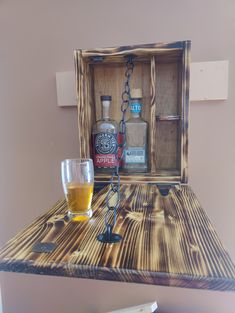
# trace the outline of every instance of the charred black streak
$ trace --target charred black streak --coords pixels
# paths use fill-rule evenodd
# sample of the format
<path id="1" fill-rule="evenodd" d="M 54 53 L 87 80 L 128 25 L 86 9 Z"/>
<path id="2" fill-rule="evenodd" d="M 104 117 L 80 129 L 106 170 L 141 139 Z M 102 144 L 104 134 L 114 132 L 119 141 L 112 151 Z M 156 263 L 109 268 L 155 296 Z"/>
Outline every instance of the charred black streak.
<path id="1" fill-rule="evenodd" d="M 36 243 L 35 243 L 32 249 L 33 252 L 38 253 L 50 253 L 56 248 L 56 244 L 51 242 L 38 242 Z"/>

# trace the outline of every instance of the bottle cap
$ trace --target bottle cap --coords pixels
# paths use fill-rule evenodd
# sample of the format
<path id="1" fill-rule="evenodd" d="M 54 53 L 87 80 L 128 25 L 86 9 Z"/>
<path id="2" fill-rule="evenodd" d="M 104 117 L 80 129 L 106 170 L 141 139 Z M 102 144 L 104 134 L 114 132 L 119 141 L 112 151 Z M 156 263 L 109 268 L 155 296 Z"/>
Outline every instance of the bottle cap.
<path id="1" fill-rule="evenodd" d="M 141 99 L 142 97 L 142 89 L 131 89 L 131 98 L 134 99 Z"/>
<path id="2" fill-rule="evenodd" d="M 111 101 L 112 99 L 113 98 L 109 95 L 101 95 L 100 99 L 102 100 L 100 101 Z"/>

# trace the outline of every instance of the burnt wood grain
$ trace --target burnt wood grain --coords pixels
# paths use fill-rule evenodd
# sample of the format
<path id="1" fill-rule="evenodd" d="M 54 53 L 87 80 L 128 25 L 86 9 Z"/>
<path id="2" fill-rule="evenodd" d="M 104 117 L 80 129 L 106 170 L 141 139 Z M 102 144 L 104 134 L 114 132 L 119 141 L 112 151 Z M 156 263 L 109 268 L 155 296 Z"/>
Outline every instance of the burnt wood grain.
<path id="1" fill-rule="evenodd" d="M 190 76 L 190 56 L 191 42 L 189 41 L 185 41 L 184 43 L 185 47 L 183 51 L 183 60 L 182 73 L 180 70 L 179 76 L 183 77 L 182 78 L 182 82 L 181 99 L 180 104 L 181 102 L 181 172 L 182 182 L 187 183 L 188 181 L 188 147 L 189 115 L 189 98 Z"/>
<path id="2" fill-rule="evenodd" d="M 123 183 L 131 183 L 135 184 L 142 183 L 166 182 L 176 183 L 181 181 L 181 178 L 179 170 L 173 168 L 171 169 L 163 170 L 159 170 L 158 169 L 156 173 L 132 173 L 131 175 L 123 172 L 120 169 L 119 175 L 120 173 L 120 178 Z M 105 173 L 97 173 L 95 176 L 96 182 L 110 182 L 110 175 Z"/>
<path id="3" fill-rule="evenodd" d="M 149 136 L 150 148 L 149 148 L 150 168 L 151 173 L 156 173 L 157 169 L 156 163 L 157 165 L 156 146 L 156 65 L 155 58 L 153 55 L 151 58 L 151 104 L 150 115 Z"/>
<path id="4" fill-rule="evenodd" d="M 87 222 L 74 222 L 68 219 L 66 214 L 67 206 L 64 200 L 57 203 L 51 210 L 40 217 L 33 223 L 7 243 L 0 252 L 0 269 L 4 271 L 96 279 L 192 288 L 219 290 L 235 290 L 235 267 L 223 246 L 209 220 L 189 186 L 175 186 L 171 188 L 167 196 L 162 196 L 156 184 L 122 184 L 121 189 L 121 202 L 114 231 L 122 236 L 123 240 L 119 243 L 113 244 L 104 244 L 96 240 L 96 236 L 104 230 L 105 197 L 109 186 L 103 188 L 94 194 L 92 206 L 94 212 L 93 217 Z M 53 250 L 40 253 L 35 247 L 39 243 L 52 244 Z M 165 187 L 159 186 L 160 190 Z"/>

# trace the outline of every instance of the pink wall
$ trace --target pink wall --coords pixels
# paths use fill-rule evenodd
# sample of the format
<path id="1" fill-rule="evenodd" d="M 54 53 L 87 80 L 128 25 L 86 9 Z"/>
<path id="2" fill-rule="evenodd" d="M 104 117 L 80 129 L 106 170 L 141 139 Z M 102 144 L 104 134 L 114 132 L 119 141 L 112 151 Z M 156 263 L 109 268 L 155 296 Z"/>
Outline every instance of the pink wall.
<path id="1" fill-rule="evenodd" d="M 62 196 L 59 169 L 60 161 L 65 158 L 77 156 L 78 145 L 76 133 L 76 108 L 61 109 L 56 106 L 55 72 L 73 69 L 73 49 L 78 48 L 86 48 L 192 39 L 192 61 L 230 60 L 229 87 L 229 100 L 222 102 L 192 103 L 191 108 L 190 141 L 190 183 L 211 219 L 231 256 L 235 260 L 234 230 L 235 210 L 233 196 L 235 169 L 235 147 L 233 138 L 235 131 L 235 95 L 233 87 L 235 80 L 235 41 L 233 40 L 235 28 L 235 2 L 231 0 L 182 0 L 178 1 L 160 0 L 141 1 L 137 0 L 102 0 L 98 1 L 84 0 L 57 1 L 35 0 L 9 0 L 0 2 L 0 141 L 1 145 L 0 162 L 0 200 L 1 242 L 3 243 L 47 209 Z M 122 306 L 135 305 L 157 299 L 162 312 L 175 313 L 202 312 L 233 312 L 235 304 L 235 294 L 129 284 L 6 273 L 1 275 L 4 313 L 78 312 L 99 313 Z"/>

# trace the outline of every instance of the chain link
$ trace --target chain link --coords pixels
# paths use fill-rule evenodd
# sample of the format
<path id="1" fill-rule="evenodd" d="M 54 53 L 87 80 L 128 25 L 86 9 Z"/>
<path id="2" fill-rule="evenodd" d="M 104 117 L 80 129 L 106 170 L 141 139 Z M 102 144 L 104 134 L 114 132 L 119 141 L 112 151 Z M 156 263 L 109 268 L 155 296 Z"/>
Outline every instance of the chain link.
<path id="1" fill-rule="evenodd" d="M 126 122 L 125 118 L 126 112 L 129 106 L 130 98 L 130 80 L 134 69 L 133 56 L 130 54 L 127 58 L 125 76 L 126 80 L 124 86 L 124 90 L 122 94 L 122 101 L 121 108 L 122 116 L 119 125 L 118 148 L 115 155 L 116 161 L 116 166 L 112 174 L 110 181 L 110 189 L 106 196 L 106 201 L 107 211 L 105 214 L 105 223 L 106 229 L 112 229 L 116 223 L 117 213 L 117 209 L 119 205 L 120 201 L 120 182 L 119 167 L 124 155 L 124 150 L 126 143 Z M 111 198 L 116 200 L 111 202 Z"/>

